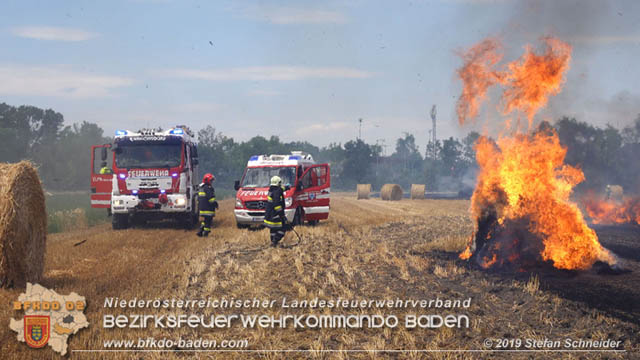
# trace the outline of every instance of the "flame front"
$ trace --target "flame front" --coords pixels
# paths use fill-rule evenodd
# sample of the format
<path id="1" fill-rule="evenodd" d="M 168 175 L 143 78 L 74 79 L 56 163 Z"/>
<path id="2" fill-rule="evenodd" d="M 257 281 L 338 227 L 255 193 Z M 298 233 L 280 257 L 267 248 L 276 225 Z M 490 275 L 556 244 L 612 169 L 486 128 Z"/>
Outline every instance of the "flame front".
<path id="1" fill-rule="evenodd" d="M 588 195 L 582 202 L 591 221 L 595 224 L 636 224 L 640 225 L 640 198 L 636 197 L 625 197 L 619 202 L 609 199 L 609 200 L 596 197 L 593 195 Z"/>
<path id="2" fill-rule="evenodd" d="M 531 126 L 535 113 L 546 104 L 549 96 L 559 93 L 571 58 L 571 47 L 562 41 L 546 37 L 544 54 L 538 55 L 529 46 L 521 58 L 497 70 L 491 69 L 486 56 L 463 56 L 464 61 L 481 61 L 476 67 L 466 63 L 459 72 L 465 85 L 463 89 L 478 89 L 477 82 L 465 69 L 479 69 L 480 83 L 487 84 L 487 73 L 494 83 L 505 87 L 502 97 L 503 114 L 507 115 L 517 111 L 527 116 L 529 126 L 526 134 L 517 127 L 513 135 L 501 135 L 495 142 L 485 137 L 480 138 L 475 148 L 479 171 L 476 188 L 472 197 L 471 213 L 476 225 L 473 243 L 459 256 L 466 259 L 475 254 L 478 262 L 485 268 L 510 264 L 549 261 L 558 269 L 588 269 L 598 260 L 614 263 L 614 257 L 600 245 L 596 233 L 588 227 L 577 205 L 569 200 L 573 187 L 585 179 L 581 170 L 564 164 L 566 149 L 562 147 L 555 132 L 548 128 L 541 128 L 534 131 Z M 479 104 L 486 95 L 486 87 L 468 105 L 464 90 L 458 105 L 458 115 L 461 123 L 465 123 L 466 117 L 477 113 Z M 496 45 L 490 49 L 491 59 L 501 58 L 494 52 Z M 509 129 L 511 121 L 505 121 L 505 130 Z M 472 54 L 477 50 L 477 46 L 469 50 Z"/>

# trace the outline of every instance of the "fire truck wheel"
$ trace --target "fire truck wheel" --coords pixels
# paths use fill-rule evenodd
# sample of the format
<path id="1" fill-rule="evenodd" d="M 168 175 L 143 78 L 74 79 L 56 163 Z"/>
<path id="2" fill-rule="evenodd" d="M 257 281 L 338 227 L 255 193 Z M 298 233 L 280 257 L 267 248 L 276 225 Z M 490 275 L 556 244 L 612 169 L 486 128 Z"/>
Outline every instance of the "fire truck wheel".
<path id="1" fill-rule="evenodd" d="M 311 226 L 316 226 L 319 222 L 319 220 L 309 220 L 308 223 Z"/>
<path id="2" fill-rule="evenodd" d="M 197 214 L 193 213 L 189 213 L 186 215 L 181 219 L 184 225 L 184 227 L 188 230 L 190 230 L 194 228 L 198 222 L 198 218 Z"/>
<path id="3" fill-rule="evenodd" d="M 236 223 L 237 228 L 240 229 L 248 229 L 250 226 L 251 225 Z"/>
<path id="4" fill-rule="evenodd" d="M 112 229 L 115 230 L 119 230 L 128 228 L 129 224 L 129 221 L 128 214 L 113 214 L 112 221 Z"/>

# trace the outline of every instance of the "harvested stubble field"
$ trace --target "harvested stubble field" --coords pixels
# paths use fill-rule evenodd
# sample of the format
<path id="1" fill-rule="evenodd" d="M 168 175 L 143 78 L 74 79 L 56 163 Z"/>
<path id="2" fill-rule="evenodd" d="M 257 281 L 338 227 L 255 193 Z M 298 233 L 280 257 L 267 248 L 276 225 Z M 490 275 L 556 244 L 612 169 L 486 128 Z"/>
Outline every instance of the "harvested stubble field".
<path id="1" fill-rule="evenodd" d="M 507 353 L 323 352 L 257 353 L 235 352 L 213 353 L 72 353 L 71 358 L 140 359 L 190 358 L 322 358 L 335 359 L 358 358 L 538 358 L 633 358 L 640 349 L 640 280 L 640 247 L 637 228 L 598 228 L 602 242 L 623 257 L 632 272 L 620 275 L 599 275 L 594 272 L 566 272 L 543 270 L 535 274 L 486 272 L 457 259 L 457 252 L 463 248 L 473 226 L 467 215 L 469 202 L 461 200 L 404 200 L 397 202 L 374 200 L 357 201 L 354 194 L 333 195 L 330 220 L 313 227 L 297 227 L 303 238 L 302 244 L 292 248 L 267 249 L 268 231 L 236 230 L 232 214 L 233 200 L 223 200 L 211 237 L 204 239 L 196 237 L 193 231 L 175 229 L 168 226 L 138 228 L 114 232 L 108 225 L 51 235 L 48 244 L 44 279 L 41 284 L 62 294 L 76 292 L 89 300 L 85 313 L 91 325 L 69 339 L 70 349 L 102 349 L 104 339 L 172 338 L 248 339 L 249 349 L 347 350 L 398 349 L 483 349 L 484 338 L 560 339 L 619 339 L 627 353 Z M 406 313 L 427 314 L 467 314 L 471 321 L 468 329 L 406 329 L 402 326 L 392 329 L 244 329 L 238 326 L 228 329 L 123 330 L 102 328 L 102 315 L 107 314 L 159 313 L 192 313 L 210 315 L 214 313 L 300 314 L 313 312 L 320 313 L 369 313 L 392 314 L 402 319 Z M 200 298 L 275 299 L 332 299 L 458 299 L 473 298 L 470 309 L 367 309 L 346 310 L 274 309 L 178 310 L 115 310 L 102 307 L 106 297 L 149 299 L 164 298 L 196 299 Z M 60 358 L 50 350 L 33 350 L 16 340 L 6 324 L 0 327 L 2 358 L 21 359 L 33 356 L 40 358 Z M 23 289 L 0 290 L 1 319 L 23 316 L 8 306 Z M 297 242 L 294 233 L 288 233 L 284 242 L 290 244 Z"/>

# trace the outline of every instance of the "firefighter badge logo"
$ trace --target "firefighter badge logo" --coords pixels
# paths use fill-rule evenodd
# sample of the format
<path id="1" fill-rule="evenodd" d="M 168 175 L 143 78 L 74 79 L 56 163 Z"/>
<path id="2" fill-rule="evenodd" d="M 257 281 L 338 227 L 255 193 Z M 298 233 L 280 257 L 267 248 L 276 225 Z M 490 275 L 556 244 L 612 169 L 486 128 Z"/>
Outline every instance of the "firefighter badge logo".
<path id="1" fill-rule="evenodd" d="M 310 193 L 309 195 L 309 199 L 312 200 L 314 200 L 316 198 L 316 194 L 314 193 Z"/>
<path id="2" fill-rule="evenodd" d="M 31 315 L 27 315 L 23 317 L 24 325 L 24 338 L 27 345 L 33 348 L 41 348 L 48 344 L 50 332 L 50 316 Z"/>

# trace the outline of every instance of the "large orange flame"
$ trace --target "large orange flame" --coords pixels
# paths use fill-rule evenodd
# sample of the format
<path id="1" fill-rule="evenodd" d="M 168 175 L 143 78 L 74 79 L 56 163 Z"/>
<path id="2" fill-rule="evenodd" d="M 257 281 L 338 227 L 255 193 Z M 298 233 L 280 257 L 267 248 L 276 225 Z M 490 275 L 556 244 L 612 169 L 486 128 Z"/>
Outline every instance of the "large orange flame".
<path id="1" fill-rule="evenodd" d="M 479 45 L 471 49 L 469 56 L 462 56 L 465 61 L 478 61 L 477 67 L 467 63 L 458 71 L 464 83 L 464 89 L 476 89 L 477 96 L 470 100 L 464 90 L 458 105 L 458 116 L 461 123 L 465 123 L 467 117 L 477 113 L 479 104 L 484 99 L 487 89 L 477 85 L 494 81 L 488 85 L 499 84 L 505 87 L 502 99 L 504 115 L 516 111 L 525 114 L 528 120 L 530 133 L 517 132 L 511 136 L 501 136 L 494 142 L 484 136 L 476 143 L 476 155 L 479 167 L 477 185 L 472 198 L 471 212 L 476 224 L 474 242 L 459 257 L 467 258 L 478 253 L 477 260 L 483 267 L 500 266 L 520 260 L 521 256 L 536 257 L 535 261 L 551 261 L 557 269 L 588 269 L 597 260 L 615 264 L 614 256 L 601 246 L 595 232 L 588 227 L 577 205 L 569 200 L 573 187 L 585 179 L 581 170 L 564 164 L 566 149 L 562 147 L 555 132 L 546 127 L 531 131 L 534 114 L 547 103 L 548 97 L 559 92 L 564 81 L 564 74 L 569 67 L 571 48 L 568 44 L 554 38 L 545 38 L 546 50 L 540 55 L 536 54 L 530 46 L 519 60 L 510 63 L 498 71 L 490 69 L 495 63 L 488 62 L 486 56 L 475 56 Z M 468 69 L 476 69 L 479 80 L 469 73 Z M 492 54 L 490 59 L 499 59 L 500 55 Z M 510 127 L 507 120 L 505 126 Z"/>
<path id="2" fill-rule="evenodd" d="M 507 114 L 518 109 L 527 115 L 529 128 L 531 127 L 535 113 L 547 104 L 548 97 L 559 93 L 564 80 L 564 74 L 568 69 L 571 56 L 571 49 L 570 45 L 554 38 L 545 38 L 545 42 L 547 46 L 543 54 L 539 55 L 535 54 L 531 46 L 527 46 L 525 54 L 517 61 L 508 64 L 508 72 L 503 83 L 507 86 L 502 97 L 505 102 L 504 113 Z"/>
<path id="3" fill-rule="evenodd" d="M 502 59 L 502 55 L 498 53 L 500 46 L 499 42 L 494 39 L 486 39 L 460 55 L 464 60 L 464 66 L 458 70 L 458 74 L 463 81 L 463 86 L 462 93 L 457 104 L 458 119 L 461 126 L 466 120 L 473 119 L 477 116 L 481 103 L 485 100 L 487 91 L 490 87 L 498 82 L 502 81 L 502 74 L 498 71 L 491 69 Z"/>

